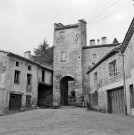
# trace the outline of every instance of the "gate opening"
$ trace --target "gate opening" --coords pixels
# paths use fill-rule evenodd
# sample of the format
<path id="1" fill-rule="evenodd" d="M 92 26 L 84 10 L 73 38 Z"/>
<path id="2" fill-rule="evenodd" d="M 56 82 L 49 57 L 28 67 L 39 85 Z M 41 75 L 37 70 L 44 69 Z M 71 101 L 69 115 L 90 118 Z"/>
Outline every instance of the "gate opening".
<path id="1" fill-rule="evenodd" d="M 52 86 L 44 85 L 46 84 L 39 83 L 38 88 L 38 102 L 37 103 L 38 107 L 46 107 L 51 106 L 53 102 L 52 99 Z"/>
<path id="2" fill-rule="evenodd" d="M 67 106 L 70 105 L 75 105 L 75 95 L 76 97 L 75 88 L 75 81 L 72 77 L 68 76 L 66 76 L 62 78 L 60 82 L 60 94 L 61 96 L 60 101 L 61 105 Z"/>

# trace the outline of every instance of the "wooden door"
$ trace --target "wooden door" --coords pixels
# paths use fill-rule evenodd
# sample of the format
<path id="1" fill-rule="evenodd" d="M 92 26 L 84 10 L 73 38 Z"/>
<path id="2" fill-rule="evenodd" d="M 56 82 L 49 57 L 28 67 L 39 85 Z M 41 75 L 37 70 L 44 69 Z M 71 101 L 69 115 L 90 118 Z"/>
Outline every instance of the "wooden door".
<path id="1" fill-rule="evenodd" d="M 10 110 L 20 110 L 21 108 L 22 95 L 18 94 L 12 94 L 11 92 L 10 96 L 10 100 L 9 107 Z"/>
<path id="2" fill-rule="evenodd" d="M 125 114 L 125 110 L 124 99 L 124 93 L 123 88 L 119 88 L 117 89 L 116 89 L 108 91 L 109 95 L 108 94 L 109 98 L 109 105 L 108 103 L 109 107 L 109 111 L 110 113 L 121 114 Z"/>

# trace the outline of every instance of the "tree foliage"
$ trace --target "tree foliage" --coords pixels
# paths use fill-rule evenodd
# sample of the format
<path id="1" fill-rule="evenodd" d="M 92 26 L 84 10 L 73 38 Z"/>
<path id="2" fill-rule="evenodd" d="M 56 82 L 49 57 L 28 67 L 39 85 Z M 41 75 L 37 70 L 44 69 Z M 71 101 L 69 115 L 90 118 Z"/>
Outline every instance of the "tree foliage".
<path id="1" fill-rule="evenodd" d="M 40 63 L 40 64 L 51 65 L 52 67 L 53 61 L 53 46 L 51 47 L 49 47 L 49 45 L 45 39 L 44 39 L 43 43 L 42 43 L 37 47 L 39 48 L 34 48 L 34 55 L 32 57 L 34 61 Z"/>

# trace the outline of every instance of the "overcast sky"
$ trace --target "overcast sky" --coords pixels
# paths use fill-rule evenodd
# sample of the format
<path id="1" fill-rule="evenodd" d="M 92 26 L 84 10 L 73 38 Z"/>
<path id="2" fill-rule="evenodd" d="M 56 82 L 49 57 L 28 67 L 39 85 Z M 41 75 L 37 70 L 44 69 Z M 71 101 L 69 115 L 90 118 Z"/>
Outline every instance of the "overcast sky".
<path id="1" fill-rule="evenodd" d="M 107 42 L 112 44 L 113 39 L 116 37 L 120 43 L 123 39 L 134 16 L 134 8 L 132 0 L 0 0 L 0 49 L 8 51 L 21 55 L 23 55 L 23 52 L 30 50 L 31 51 L 39 45 L 45 38 L 50 45 L 54 44 L 53 43 L 53 28 L 54 28 L 53 24 L 56 23 L 70 24 L 77 23 L 79 19 L 84 19 L 87 23 L 87 42 L 89 46 L 89 39 L 99 39 L 103 36 L 107 36 Z"/>

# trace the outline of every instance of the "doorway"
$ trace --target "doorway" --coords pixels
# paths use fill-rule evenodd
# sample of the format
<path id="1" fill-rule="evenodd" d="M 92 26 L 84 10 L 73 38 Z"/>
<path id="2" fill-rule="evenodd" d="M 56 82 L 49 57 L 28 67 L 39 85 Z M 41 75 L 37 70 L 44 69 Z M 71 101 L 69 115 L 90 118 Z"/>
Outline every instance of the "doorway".
<path id="1" fill-rule="evenodd" d="M 70 105 L 74 105 L 75 103 L 75 89 L 74 91 L 75 87 L 75 81 L 72 77 L 68 76 L 66 76 L 62 78 L 60 82 L 60 94 L 61 96 L 60 101 L 61 105 L 66 106 Z"/>
<path id="2" fill-rule="evenodd" d="M 19 111 L 21 109 L 22 101 L 22 95 L 20 94 L 16 94 L 10 93 L 10 97 L 9 106 L 9 110 L 14 111 Z"/>
<path id="3" fill-rule="evenodd" d="M 119 88 L 111 90 L 108 91 L 108 109 L 109 113 L 121 114 L 125 114 L 125 110 L 124 99 L 124 94 L 123 87 Z"/>
<path id="4" fill-rule="evenodd" d="M 52 86 L 48 86 L 44 84 L 40 83 L 39 82 L 38 89 L 38 103 L 37 101 L 38 107 L 47 107 L 52 105 L 53 102 L 52 93 L 53 95 L 52 90 Z"/>

